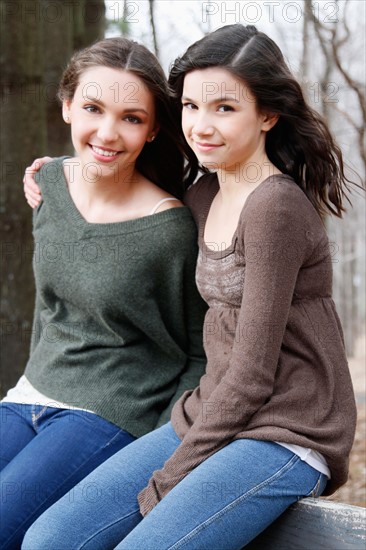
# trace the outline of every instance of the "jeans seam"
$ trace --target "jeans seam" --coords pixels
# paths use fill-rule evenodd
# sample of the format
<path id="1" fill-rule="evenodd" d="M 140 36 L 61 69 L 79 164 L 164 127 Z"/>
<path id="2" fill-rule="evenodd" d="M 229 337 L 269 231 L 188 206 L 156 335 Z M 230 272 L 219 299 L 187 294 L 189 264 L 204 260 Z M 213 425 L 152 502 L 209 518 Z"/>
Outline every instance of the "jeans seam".
<path id="1" fill-rule="evenodd" d="M 32 410 L 32 423 L 34 428 L 37 429 L 38 429 L 38 425 L 37 423 L 40 418 L 46 410 L 49 407 L 46 405 L 44 406 L 43 406 L 41 410 L 36 414 L 34 410 Z"/>
<path id="2" fill-rule="evenodd" d="M 137 513 L 140 513 L 138 507 L 133 511 L 121 518 L 110 523 L 102 528 L 96 533 L 95 533 L 82 543 L 83 544 L 74 550 L 83 550 L 89 542 L 93 540 L 97 536 L 99 535 L 111 527 L 116 525 L 122 521 L 124 521 L 128 518 Z"/>
<path id="3" fill-rule="evenodd" d="M 110 437 L 110 438 L 100 450 L 106 448 L 112 444 L 116 438 L 118 438 L 121 434 L 121 432 L 130 434 L 124 430 L 123 429 L 119 429 L 118 432 L 117 432 Z M 133 438 L 131 442 L 136 441 L 136 437 L 135 439 L 134 436 L 130 436 Z M 128 444 L 130 444 L 129 442 Z"/>
<path id="4" fill-rule="evenodd" d="M 176 550 L 182 547 L 187 542 L 192 539 L 192 537 L 203 530 L 214 521 L 223 515 L 232 508 L 257 492 L 277 478 L 281 476 L 285 472 L 290 469 L 301 460 L 296 454 L 290 460 L 275 473 L 271 476 L 228 504 L 223 508 L 207 519 L 207 520 L 196 527 L 189 533 L 185 535 L 171 547 L 169 547 L 169 550 Z"/>
<path id="5" fill-rule="evenodd" d="M 319 476 L 313 488 L 306 496 L 308 497 L 312 497 L 314 498 L 318 496 L 319 489 L 323 473 L 319 473 Z"/>

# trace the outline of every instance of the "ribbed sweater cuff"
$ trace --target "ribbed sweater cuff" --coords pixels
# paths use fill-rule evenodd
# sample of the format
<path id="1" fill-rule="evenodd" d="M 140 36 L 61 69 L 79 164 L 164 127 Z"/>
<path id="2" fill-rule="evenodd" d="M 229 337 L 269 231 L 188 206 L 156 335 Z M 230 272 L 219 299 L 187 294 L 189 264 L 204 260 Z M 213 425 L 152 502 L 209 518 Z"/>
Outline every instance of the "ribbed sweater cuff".
<path id="1" fill-rule="evenodd" d="M 138 501 L 140 508 L 140 513 L 144 518 L 159 502 L 155 492 L 150 484 L 138 494 Z"/>

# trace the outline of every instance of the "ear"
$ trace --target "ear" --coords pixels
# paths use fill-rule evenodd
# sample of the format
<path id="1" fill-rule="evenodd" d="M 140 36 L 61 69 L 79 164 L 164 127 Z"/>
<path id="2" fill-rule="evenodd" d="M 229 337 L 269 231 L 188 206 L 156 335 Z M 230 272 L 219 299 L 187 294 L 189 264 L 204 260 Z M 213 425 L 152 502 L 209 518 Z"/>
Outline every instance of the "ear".
<path id="1" fill-rule="evenodd" d="M 71 101 L 69 100 L 64 100 L 62 104 L 62 114 L 64 121 L 68 124 L 72 123 L 71 122 L 70 109 L 71 105 Z"/>
<path id="2" fill-rule="evenodd" d="M 267 113 L 263 115 L 262 127 L 262 131 L 267 132 L 273 128 L 279 119 L 279 115 L 276 115 L 271 113 Z"/>
<path id="3" fill-rule="evenodd" d="M 147 140 L 148 142 L 152 142 L 156 137 L 160 129 L 160 125 L 157 124 L 152 130 L 150 135 L 149 136 Z"/>

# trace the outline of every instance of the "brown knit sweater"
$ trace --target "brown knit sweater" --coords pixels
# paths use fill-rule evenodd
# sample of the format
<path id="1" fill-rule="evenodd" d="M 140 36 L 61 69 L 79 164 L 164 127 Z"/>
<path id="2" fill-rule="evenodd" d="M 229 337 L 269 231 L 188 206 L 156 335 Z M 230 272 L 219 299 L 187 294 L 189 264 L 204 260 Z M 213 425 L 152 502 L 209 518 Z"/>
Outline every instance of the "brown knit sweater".
<path id="1" fill-rule="evenodd" d="M 304 193 L 289 176 L 281 175 L 272 176 L 261 183 L 247 199 L 230 247 L 224 250 L 207 248 L 203 239 L 205 223 L 211 203 L 219 188 L 216 174 L 203 176 L 188 192 L 186 202 L 191 209 L 198 225 L 200 250 L 197 268 L 197 286 L 209 306 L 204 325 L 204 340 L 208 366 L 198 388 L 185 393 L 172 410 L 172 423 L 182 443 L 162 469 L 155 472 L 147 487 L 139 496 L 141 512 L 145 515 L 186 475 L 211 455 L 236 438 L 251 438 L 291 443 L 311 448 L 323 454 L 331 471 L 331 476 L 324 494 L 330 494 L 347 481 L 348 458 L 354 437 L 356 418 L 355 400 L 344 348 L 342 330 L 332 297 L 332 263 L 327 236 L 320 217 Z"/>

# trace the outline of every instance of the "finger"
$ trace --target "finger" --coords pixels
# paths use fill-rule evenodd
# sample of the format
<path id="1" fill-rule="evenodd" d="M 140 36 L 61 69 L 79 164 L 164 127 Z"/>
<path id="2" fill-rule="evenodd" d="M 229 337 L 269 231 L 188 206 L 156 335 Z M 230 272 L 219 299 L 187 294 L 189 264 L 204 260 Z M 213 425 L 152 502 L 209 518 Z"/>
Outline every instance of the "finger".
<path id="1" fill-rule="evenodd" d="M 34 180 L 30 178 L 31 179 L 25 179 L 24 183 L 23 181 L 24 193 L 28 192 L 32 194 L 40 196 L 41 194 L 38 186 L 34 181 Z"/>
<path id="2" fill-rule="evenodd" d="M 27 185 L 24 185 L 23 190 L 25 196 L 30 198 L 35 201 L 40 202 L 42 198 L 42 196 L 39 190 L 33 188 Z"/>
<path id="3" fill-rule="evenodd" d="M 35 164 L 34 168 L 32 164 L 31 166 L 26 168 L 24 173 L 23 180 L 24 182 L 26 178 L 34 178 L 34 175 L 39 171 L 39 167 L 36 165 Z"/>
<path id="4" fill-rule="evenodd" d="M 32 193 L 32 192 L 27 191 L 24 193 L 27 200 L 31 200 L 33 203 L 38 205 L 41 201 L 41 195 L 36 193 Z"/>
<path id="5" fill-rule="evenodd" d="M 29 185 L 27 182 L 23 187 L 24 194 L 29 196 L 33 198 L 32 199 L 36 200 L 40 200 L 41 198 L 41 194 L 40 190 L 37 185 Z"/>
<path id="6" fill-rule="evenodd" d="M 26 198 L 27 202 L 31 208 L 34 208 L 38 206 L 39 205 L 39 201 L 34 200 L 34 198 L 26 194 Z"/>
<path id="7" fill-rule="evenodd" d="M 52 158 L 47 156 L 46 157 L 38 158 L 33 161 L 31 165 L 26 168 L 23 180 L 24 182 L 24 177 L 25 179 L 27 175 L 33 175 L 46 163 L 52 160 Z"/>
<path id="8" fill-rule="evenodd" d="M 46 156 L 44 157 L 35 159 L 32 163 L 30 167 L 31 170 L 35 170 L 36 171 L 40 169 L 44 164 L 52 160 L 52 158 L 48 156 Z"/>
<path id="9" fill-rule="evenodd" d="M 29 170 L 25 172 L 23 179 L 23 183 L 26 188 L 28 186 L 36 191 L 36 189 L 39 193 L 39 188 L 34 178 L 37 171 L 33 171 L 29 169 Z"/>

